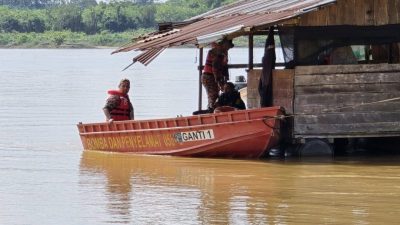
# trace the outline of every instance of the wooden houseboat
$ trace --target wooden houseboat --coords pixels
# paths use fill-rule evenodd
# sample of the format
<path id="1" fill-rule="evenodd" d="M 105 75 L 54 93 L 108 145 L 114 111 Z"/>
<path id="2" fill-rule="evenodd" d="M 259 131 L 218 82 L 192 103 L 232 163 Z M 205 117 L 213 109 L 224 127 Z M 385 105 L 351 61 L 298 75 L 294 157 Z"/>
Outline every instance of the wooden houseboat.
<path id="1" fill-rule="evenodd" d="M 249 109 L 260 108 L 259 81 L 263 69 L 261 64 L 255 64 L 253 58 L 254 36 L 267 34 L 273 27 L 278 46 L 284 54 L 284 62 L 278 62 L 272 74 L 272 90 L 273 106 L 283 107 L 286 114 L 286 121 L 283 130 L 286 135 L 280 145 L 281 149 L 302 154 L 333 154 L 335 149 L 355 148 L 359 140 L 378 141 L 390 138 L 390 143 L 399 144 L 400 126 L 400 0 L 243 0 L 221 7 L 179 23 L 162 23 L 159 27 L 159 31 L 139 38 L 132 44 L 116 50 L 115 53 L 140 49 L 143 53 L 133 59 L 133 63 L 138 62 L 147 65 L 163 50 L 170 47 L 182 45 L 196 45 L 199 49 L 199 76 L 203 67 L 203 48 L 210 43 L 224 38 L 233 39 L 242 36 L 248 36 L 249 55 L 247 64 L 230 65 L 230 68 L 244 68 L 247 72 L 247 101 Z M 199 110 L 202 104 L 201 84 L 199 81 Z"/>

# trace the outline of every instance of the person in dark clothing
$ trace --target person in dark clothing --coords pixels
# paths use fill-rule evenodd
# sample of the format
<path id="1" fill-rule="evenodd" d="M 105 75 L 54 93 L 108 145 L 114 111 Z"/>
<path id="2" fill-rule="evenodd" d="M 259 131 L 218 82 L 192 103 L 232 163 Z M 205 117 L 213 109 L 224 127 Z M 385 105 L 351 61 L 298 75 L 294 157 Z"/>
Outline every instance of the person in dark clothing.
<path id="1" fill-rule="evenodd" d="M 232 82 L 228 82 L 224 84 L 223 91 L 223 92 L 218 98 L 215 105 L 217 106 L 216 110 L 221 107 L 226 106 L 232 107 L 236 109 L 246 109 L 245 103 L 242 100 L 239 92 L 235 90 L 235 86 Z"/>

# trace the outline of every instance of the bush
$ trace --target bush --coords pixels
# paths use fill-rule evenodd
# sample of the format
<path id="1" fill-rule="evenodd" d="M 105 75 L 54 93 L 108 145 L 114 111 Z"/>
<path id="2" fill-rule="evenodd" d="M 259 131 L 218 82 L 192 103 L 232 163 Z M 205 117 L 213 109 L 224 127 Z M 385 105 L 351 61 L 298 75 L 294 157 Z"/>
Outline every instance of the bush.
<path id="1" fill-rule="evenodd" d="M 4 33 L 0 35 L 0 45 L 9 45 L 12 41 L 11 33 Z"/>
<path id="2" fill-rule="evenodd" d="M 53 38 L 53 43 L 57 46 L 59 46 L 63 44 L 66 38 L 65 35 L 61 34 L 56 34 Z"/>
<path id="3" fill-rule="evenodd" d="M 18 35 L 16 40 L 16 44 L 21 45 L 27 43 L 29 39 L 27 35 L 25 34 L 20 34 L 22 35 Z"/>

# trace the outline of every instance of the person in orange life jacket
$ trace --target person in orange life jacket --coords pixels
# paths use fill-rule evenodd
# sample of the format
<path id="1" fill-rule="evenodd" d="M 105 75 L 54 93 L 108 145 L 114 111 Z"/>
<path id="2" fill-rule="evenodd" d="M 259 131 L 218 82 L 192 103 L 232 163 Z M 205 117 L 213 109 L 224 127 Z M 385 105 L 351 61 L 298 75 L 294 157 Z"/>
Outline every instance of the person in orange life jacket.
<path id="1" fill-rule="evenodd" d="M 103 109 L 107 122 L 126 120 L 134 120 L 134 110 L 129 98 L 128 93 L 130 89 L 130 81 L 127 79 L 122 79 L 119 84 L 118 90 L 109 90 L 108 92 L 109 96 Z"/>
<path id="2" fill-rule="evenodd" d="M 208 108 L 211 112 L 215 107 L 215 102 L 218 97 L 219 91 L 223 89 L 223 86 L 229 78 L 228 67 L 228 50 L 234 46 L 231 40 L 224 39 L 218 43 L 213 43 L 212 48 L 208 53 L 207 56 L 203 72 L 201 79 L 203 85 L 206 90 L 208 98 Z"/>
<path id="3" fill-rule="evenodd" d="M 240 109 L 241 110 L 246 108 L 245 104 L 241 98 L 240 94 L 239 92 L 235 90 L 235 85 L 231 82 L 227 82 L 224 86 L 224 90 L 223 92 L 218 98 L 215 104 L 216 107 L 214 112 L 218 112 L 229 111 Z M 228 108 L 232 108 L 233 109 L 228 109 Z"/>

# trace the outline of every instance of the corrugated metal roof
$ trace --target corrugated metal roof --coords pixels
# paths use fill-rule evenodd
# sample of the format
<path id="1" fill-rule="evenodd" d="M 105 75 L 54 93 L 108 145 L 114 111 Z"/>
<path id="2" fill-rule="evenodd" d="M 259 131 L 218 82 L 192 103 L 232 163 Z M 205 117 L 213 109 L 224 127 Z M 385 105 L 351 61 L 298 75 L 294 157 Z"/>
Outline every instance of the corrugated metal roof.
<path id="1" fill-rule="evenodd" d="M 243 25 L 238 25 L 240 26 L 236 26 L 228 28 L 223 30 L 197 37 L 197 43 L 200 45 L 214 42 L 218 40 L 223 39 L 223 37 L 229 34 L 240 31 L 243 27 Z"/>
<path id="2" fill-rule="evenodd" d="M 319 7 L 323 5 L 332 3 L 337 1 L 327 0 L 249 0 L 241 0 L 229 5 L 215 9 L 200 15 L 190 18 L 189 21 L 196 19 L 216 17 L 231 15 L 255 14 L 259 13 L 272 12 L 280 12 L 284 11 L 291 10 L 307 11 L 307 8 L 311 7 L 312 8 Z M 309 5 L 308 7 L 304 7 L 305 5 Z"/>
<path id="3" fill-rule="evenodd" d="M 190 44 L 198 44 L 198 38 L 209 36 L 210 40 L 214 42 L 215 38 L 210 38 L 214 32 L 217 36 L 222 33 L 233 37 L 242 34 L 251 29 L 259 29 L 278 24 L 286 20 L 300 16 L 313 10 L 317 10 L 319 7 L 336 2 L 336 0 L 242 0 L 216 9 L 192 18 L 185 22 L 186 25 L 173 30 L 169 30 L 164 32 L 158 32 L 143 38 L 139 41 L 133 43 L 123 47 L 113 52 L 114 53 L 135 50 L 140 50 L 145 51 L 153 49 L 161 49 L 176 46 Z M 218 37 L 222 38 L 222 34 Z"/>

